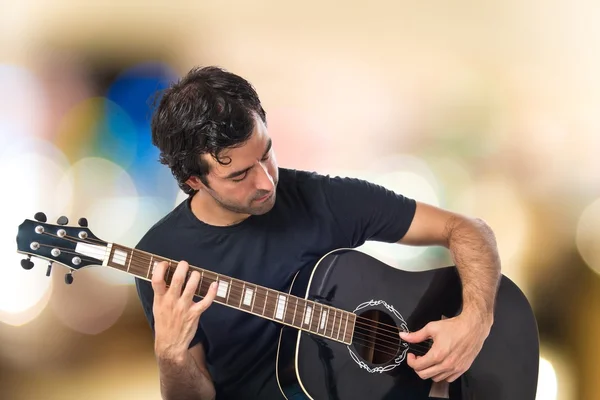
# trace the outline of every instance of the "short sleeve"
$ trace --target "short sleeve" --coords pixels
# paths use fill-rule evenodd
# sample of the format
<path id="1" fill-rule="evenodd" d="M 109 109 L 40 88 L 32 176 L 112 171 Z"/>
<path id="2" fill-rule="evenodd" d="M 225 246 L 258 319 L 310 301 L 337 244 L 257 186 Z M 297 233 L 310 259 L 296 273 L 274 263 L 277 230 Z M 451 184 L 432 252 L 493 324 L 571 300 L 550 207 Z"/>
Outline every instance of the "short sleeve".
<path id="1" fill-rule="evenodd" d="M 135 278 L 136 290 L 142 306 L 144 314 L 149 324 L 153 334 L 155 333 L 155 322 L 153 312 L 154 293 L 151 282 L 140 278 Z M 207 348 L 204 331 L 198 323 L 197 331 L 188 348 L 190 348 L 202 341 L 205 345 L 205 349 Z M 156 249 L 148 245 L 148 234 L 138 243 L 138 245 L 134 248 L 156 254 L 157 253 Z"/>
<path id="2" fill-rule="evenodd" d="M 416 201 L 376 184 L 356 178 L 330 177 L 326 176 L 321 185 L 323 195 L 329 212 L 347 242 L 348 247 L 358 247 L 368 240 L 391 243 L 395 243 L 404 237 L 412 222 L 416 208 Z"/>

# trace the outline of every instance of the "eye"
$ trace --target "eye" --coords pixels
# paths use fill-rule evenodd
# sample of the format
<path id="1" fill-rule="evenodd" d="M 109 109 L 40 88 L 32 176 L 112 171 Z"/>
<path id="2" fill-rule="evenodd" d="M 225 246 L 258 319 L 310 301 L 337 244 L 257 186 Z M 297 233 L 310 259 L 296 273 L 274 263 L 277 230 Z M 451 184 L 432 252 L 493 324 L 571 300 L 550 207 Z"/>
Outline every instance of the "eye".
<path id="1" fill-rule="evenodd" d="M 247 171 L 246 174 L 245 172 L 241 178 L 233 179 L 231 180 L 234 182 L 240 182 L 244 180 L 247 176 Z"/>

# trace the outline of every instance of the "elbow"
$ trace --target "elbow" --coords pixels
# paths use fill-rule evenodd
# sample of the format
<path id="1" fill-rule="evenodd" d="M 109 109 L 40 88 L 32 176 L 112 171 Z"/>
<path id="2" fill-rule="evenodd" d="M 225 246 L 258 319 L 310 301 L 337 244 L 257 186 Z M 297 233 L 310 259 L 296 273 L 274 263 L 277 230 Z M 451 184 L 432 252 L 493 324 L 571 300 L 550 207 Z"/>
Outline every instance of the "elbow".
<path id="1" fill-rule="evenodd" d="M 478 242 L 483 242 L 488 246 L 496 248 L 496 237 L 494 232 L 490 225 L 486 221 L 481 218 L 477 217 L 472 218 L 463 216 L 454 216 L 449 222 L 447 229 L 447 235 L 448 245 L 464 242 L 473 242 L 474 239 L 479 239 Z"/>

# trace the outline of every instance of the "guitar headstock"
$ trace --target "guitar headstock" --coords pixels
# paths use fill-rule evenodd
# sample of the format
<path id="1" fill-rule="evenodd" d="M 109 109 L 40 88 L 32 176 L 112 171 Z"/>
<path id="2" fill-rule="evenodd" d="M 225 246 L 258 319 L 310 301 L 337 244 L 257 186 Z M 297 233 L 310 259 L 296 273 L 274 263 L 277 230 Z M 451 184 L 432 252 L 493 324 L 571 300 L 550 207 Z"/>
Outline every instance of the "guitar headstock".
<path id="1" fill-rule="evenodd" d="M 26 219 L 19 225 L 16 239 L 17 252 L 28 256 L 20 262 L 23 269 L 30 269 L 34 266 L 31 257 L 48 260 L 49 264 L 47 272 L 48 277 L 53 263 L 58 263 L 69 269 L 70 273 L 65 276 L 65 282 L 69 284 L 73 282 L 72 272 L 88 266 L 101 265 L 106 257 L 106 252 L 108 243 L 96 237 L 87 226 L 87 219 L 81 218 L 78 222 L 78 226 L 68 226 L 68 219 L 63 216 L 58 219 L 57 224 L 46 223 L 46 216 L 40 212 L 35 215 L 34 220 Z"/>

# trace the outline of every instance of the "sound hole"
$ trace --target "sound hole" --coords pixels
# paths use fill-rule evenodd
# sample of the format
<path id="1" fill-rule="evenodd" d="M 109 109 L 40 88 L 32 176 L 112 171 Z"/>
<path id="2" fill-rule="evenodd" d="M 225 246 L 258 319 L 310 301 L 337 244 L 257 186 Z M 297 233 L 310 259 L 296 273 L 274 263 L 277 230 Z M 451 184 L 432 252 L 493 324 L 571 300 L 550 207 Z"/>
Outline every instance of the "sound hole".
<path id="1" fill-rule="evenodd" d="M 379 310 L 369 310 L 359 315 L 354 333 L 353 344 L 359 356 L 364 360 L 373 364 L 385 364 L 391 361 L 398 353 L 400 346 L 399 330 L 393 318 L 387 314 Z"/>

